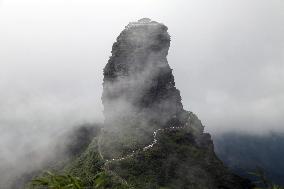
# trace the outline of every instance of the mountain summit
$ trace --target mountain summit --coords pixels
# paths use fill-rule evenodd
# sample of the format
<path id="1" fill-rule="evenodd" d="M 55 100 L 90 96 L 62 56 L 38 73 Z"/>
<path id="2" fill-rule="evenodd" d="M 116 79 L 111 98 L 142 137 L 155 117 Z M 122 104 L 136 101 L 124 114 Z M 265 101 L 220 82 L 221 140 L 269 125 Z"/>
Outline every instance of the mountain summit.
<path id="1" fill-rule="evenodd" d="M 112 54 L 104 70 L 103 94 L 102 99 L 104 107 L 105 127 L 102 133 L 101 148 L 102 156 L 111 161 L 109 168 L 139 188 L 157 188 L 161 187 L 198 189 L 205 188 L 230 188 L 239 189 L 250 188 L 247 181 L 231 173 L 215 155 L 213 143 L 209 134 L 204 132 L 204 127 L 196 115 L 183 109 L 179 90 L 175 86 L 174 77 L 167 60 L 167 56 L 170 45 L 170 36 L 167 31 L 167 26 L 144 17 L 137 22 L 132 22 L 121 32 L 112 48 Z"/>
<path id="2" fill-rule="evenodd" d="M 104 70 L 104 75 L 102 101 L 104 106 L 104 113 L 105 119 L 104 124 L 98 127 L 92 135 L 93 139 L 87 146 L 85 141 L 91 137 L 89 130 L 78 137 L 73 137 L 72 145 L 79 144 L 72 148 L 67 158 L 56 166 L 58 171 L 67 173 L 80 178 L 83 185 L 89 188 L 148 189 L 250 189 L 251 185 L 249 181 L 230 172 L 218 158 L 215 154 L 214 147 L 210 134 L 204 132 L 204 126 L 194 113 L 184 110 L 179 90 L 175 87 L 174 76 L 167 60 L 167 56 L 170 45 L 170 36 L 165 25 L 145 18 L 136 22 L 132 22 L 121 32 L 112 48 L 112 54 Z"/>
<path id="3" fill-rule="evenodd" d="M 174 79 L 171 68 L 169 67 L 166 56 L 167 56 L 170 44 L 170 37 L 167 31 L 167 27 L 145 18 L 135 22 L 130 23 L 126 28 L 119 36 L 113 46 L 112 51 L 112 55 L 104 70 L 103 97 L 104 113 L 107 125 L 109 124 L 115 127 L 121 127 L 117 124 L 123 120 L 128 119 L 134 116 L 139 120 L 148 125 L 152 122 L 156 123 L 165 128 L 172 119 L 179 120 L 179 116 L 183 113 L 183 109 L 179 92 L 175 87 Z M 124 120 L 122 124 L 126 124 Z"/>

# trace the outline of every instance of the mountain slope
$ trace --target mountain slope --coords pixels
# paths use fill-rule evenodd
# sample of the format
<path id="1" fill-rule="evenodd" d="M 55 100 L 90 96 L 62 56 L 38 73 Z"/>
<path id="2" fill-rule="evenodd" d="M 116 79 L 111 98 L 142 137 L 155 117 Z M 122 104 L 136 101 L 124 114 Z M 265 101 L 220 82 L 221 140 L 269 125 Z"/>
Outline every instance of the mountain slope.
<path id="1" fill-rule="evenodd" d="M 146 19 L 142 19 L 137 22 L 132 22 L 121 32 L 113 46 L 111 56 L 104 70 L 104 78 L 102 99 L 104 107 L 105 124 L 102 130 L 89 147 L 80 157 L 67 166 L 68 172 L 83 178 L 87 185 L 93 185 L 94 175 L 103 170 L 113 176 L 118 181 L 136 188 L 147 188 L 151 189 L 160 188 L 205 189 L 230 188 L 241 189 L 250 188 L 250 182 L 230 172 L 217 157 L 214 152 L 213 143 L 209 134 L 204 132 L 204 127 L 196 115 L 183 109 L 179 90 L 175 86 L 174 77 L 167 61 L 167 56 L 170 45 L 170 38 L 165 25 Z"/>

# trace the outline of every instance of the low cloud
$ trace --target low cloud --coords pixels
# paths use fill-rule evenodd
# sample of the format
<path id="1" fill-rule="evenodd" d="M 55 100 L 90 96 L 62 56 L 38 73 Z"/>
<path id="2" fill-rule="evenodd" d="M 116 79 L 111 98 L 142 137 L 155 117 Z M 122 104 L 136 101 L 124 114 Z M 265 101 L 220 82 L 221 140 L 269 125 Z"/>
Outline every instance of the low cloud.
<path id="1" fill-rule="evenodd" d="M 102 71 L 110 55 L 111 46 L 116 37 L 128 22 L 147 17 L 167 25 L 172 39 L 168 58 L 169 64 L 173 70 L 177 87 L 181 92 L 184 108 L 195 112 L 205 125 L 207 130 L 213 133 L 219 133 L 232 130 L 254 133 L 283 132 L 284 90 L 284 51 L 283 2 L 276 0 L 228 1 L 222 0 L 214 1 L 178 1 L 166 0 L 133 2 L 129 0 L 96 2 L 68 1 L 48 1 L 37 2 L 31 1 L 0 1 L 0 100 L 0 172 L 2 179 L 9 178 L 11 166 L 16 168 L 26 160 L 30 152 L 42 152 L 52 141 L 54 136 L 83 122 L 103 122 L 101 98 L 103 76 Z M 42 162 L 40 157 L 37 162 Z"/>

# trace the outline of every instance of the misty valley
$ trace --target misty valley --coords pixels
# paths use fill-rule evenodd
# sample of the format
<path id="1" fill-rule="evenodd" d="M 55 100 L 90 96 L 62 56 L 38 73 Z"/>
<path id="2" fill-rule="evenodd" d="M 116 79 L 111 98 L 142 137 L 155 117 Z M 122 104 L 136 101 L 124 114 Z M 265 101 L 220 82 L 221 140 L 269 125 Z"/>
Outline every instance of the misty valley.
<path id="1" fill-rule="evenodd" d="M 167 57 L 171 38 L 165 25 L 151 20 L 146 17 L 136 22 L 130 22 L 120 34 L 112 47 L 112 54 L 103 71 L 103 88 L 102 99 L 104 119 L 104 123 L 85 123 L 54 137 L 55 142 L 49 156 L 45 157 L 39 165 L 28 170 L 22 171 L 9 178 L 9 182 L 2 183 L 1 188 L 35 188 L 53 188 L 57 189 L 70 188 L 79 189 L 84 188 L 105 189 L 109 188 L 120 189 L 132 188 L 139 189 L 250 189 L 258 187 L 281 188 L 275 184 L 283 184 L 283 172 L 284 166 L 280 156 L 284 153 L 283 148 L 284 137 L 280 135 L 272 135 L 268 137 L 260 137 L 232 134 L 214 135 L 213 141 L 210 134 L 204 131 L 204 126 L 197 116 L 193 112 L 185 110 L 182 103 L 180 92 L 176 87 L 173 72 L 168 63 Z M 257 165 L 263 169 L 263 174 L 251 176 L 247 173 L 253 172 Z M 36 154 L 30 154 L 31 158 Z"/>
<path id="2" fill-rule="evenodd" d="M 81 0 L 0 0 L 0 189 L 284 189 L 284 86 L 284 0 L 252 0 L 248 1 L 232 0 L 203 1 L 167 0 L 103 0 L 99 1 Z"/>

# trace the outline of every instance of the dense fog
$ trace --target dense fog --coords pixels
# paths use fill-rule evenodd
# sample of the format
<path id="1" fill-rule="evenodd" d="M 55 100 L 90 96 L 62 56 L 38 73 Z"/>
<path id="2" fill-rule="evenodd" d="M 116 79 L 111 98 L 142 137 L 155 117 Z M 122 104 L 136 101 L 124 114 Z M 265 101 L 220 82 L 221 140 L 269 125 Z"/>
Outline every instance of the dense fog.
<path id="1" fill-rule="evenodd" d="M 168 57 L 169 64 L 173 69 L 176 85 L 180 91 L 185 109 L 195 112 L 203 122 L 210 133 L 217 134 L 229 131 L 239 131 L 258 134 L 265 134 L 271 131 L 283 133 L 284 89 L 284 2 L 280 0 L 230 0 L 204 1 L 162 0 L 143 0 L 139 1 L 123 0 L 109 0 L 99 1 L 75 0 L 71 1 L 63 0 L 40 1 L 30 0 L 0 0 L 0 165 L 1 183 L 19 170 L 32 169 L 47 158 L 44 153 L 46 148 L 52 149 L 60 134 L 82 123 L 103 122 L 101 97 L 102 91 L 103 69 L 111 53 L 111 47 L 117 36 L 129 22 L 147 17 L 167 25 L 171 36 L 171 45 Z M 6 171 L 13 169 L 13 173 Z M 36 156 L 29 156 L 36 153 Z"/>

